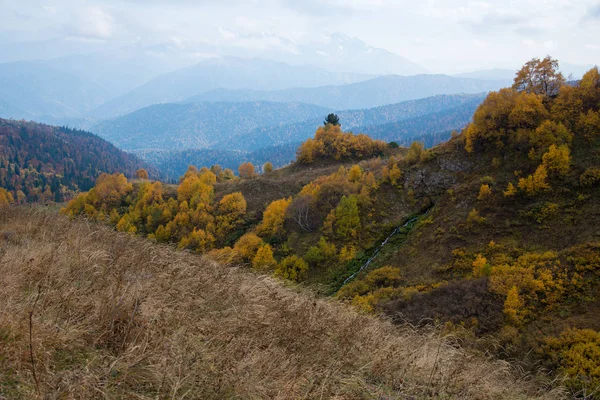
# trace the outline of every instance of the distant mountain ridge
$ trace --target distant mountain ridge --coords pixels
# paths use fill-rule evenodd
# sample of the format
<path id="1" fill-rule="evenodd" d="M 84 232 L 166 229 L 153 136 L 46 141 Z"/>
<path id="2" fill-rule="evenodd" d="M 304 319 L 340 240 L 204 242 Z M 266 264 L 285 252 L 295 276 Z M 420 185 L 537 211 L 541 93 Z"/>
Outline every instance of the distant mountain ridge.
<path id="1" fill-rule="evenodd" d="M 120 97 L 114 99 L 104 104 L 93 112 L 93 116 L 100 119 L 115 117 L 154 104 L 166 103 L 182 101 L 194 95 L 219 88 L 232 89 L 275 90 L 293 87 L 315 87 L 331 84 L 342 84 L 360 81 L 372 77 L 364 74 L 332 72 L 312 66 L 294 66 L 284 63 L 260 59 L 245 59 L 234 57 L 222 57 L 210 59 L 192 66 L 162 75 Z"/>
<path id="2" fill-rule="evenodd" d="M 365 133 L 377 139 L 398 140 L 405 136 L 412 136 L 461 128 L 469 122 L 476 107 L 482 102 L 487 94 L 483 93 L 474 95 L 442 95 L 363 110 L 348 110 L 336 112 L 339 117 L 344 130 Z M 322 125 L 322 118 L 315 118 L 296 123 L 292 123 L 275 126 L 261 127 L 243 134 L 230 140 L 217 142 L 213 147 L 221 149 L 234 149 L 253 152 L 267 146 L 301 142 L 313 136 L 318 126 Z M 440 117 L 444 121 L 437 121 Z M 231 147 L 234 142 L 236 147 Z M 398 129 L 396 133 L 393 128 Z"/>
<path id="3" fill-rule="evenodd" d="M 299 103 L 280 103 L 257 101 L 234 103 L 230 102 L 198 103 L 172 103 L 152 105 L 121 117 L 106 121 L 93 127 L 92 131 L 121 148 L 126 150 L 147 149 L 177 150 L 203 148 L 207 148 L 220 141 L 229 143 L 228 148 L 233 149 L 237 144 L 230 142 L 236 136 L 260 127 L 300 121 L 313 118 L 319 119 L 331 110 L 322 107 Z"/>
<path id="4" fill-rule="evenodd" d="M 194 147 L 193 139 L 201 134 L 169 137 L 174 130 L 168 127 L 163 130 L 160 125 L 153 125 L 151 112 L 155 107 L 146 108 L 129 116 L 138 114 L 135 120 L 145 123 L 148 130 L 156 130 L 164 140 L 158 145 L 152 140 L 137 136 L 129 150 L 143 159 L 152 163 L 166 175 L 176 177 L 184 173 L 188 165 L 205 166 L 216 164 L 235 170 L 242 162 L 249 161 L 259 166 L 268 161 L 278 167 L 286 165 L 295 159 L 296 151 L 301 142 L 314 135 L 316 128 L 322 125 L 326 110 L 312 106 L 302 105 L 307 111 L 321 113 L 313 118 L 297 122 L 280 123 L 275 125 L 267 125 L 231 136 L 232 132 L 226 129 L 228 137 L 212 144 L 211 148 L 202 148 Z M 415 140 L 422 140 L 429 146 L 439 143 L 449 138 L 452 130 L 459 130 L 470 121 L 475 109 L 485 98 L 485 93 L 474 95 L 443 95 L 365 110 L 350 110 L 337 112 L 344 129 L 368 134 L 375 138 L 407 144 Z M 197 105 L 188 104 L 189 107 L 201 106 L 208 114 L 227 115 L 227 111 L 244 109 L 256 103 L 202 103 Z M 112 131 L 120 144 L 127 134 L 127 130 L 115 130 L 119 126 L 127 126 L 127 116 L 115 119 L 111 125 L 104 126 L 108 133 Z M 185 110 L 184 104 L 159 106 L 166 110 L 172 107 L 181 110 Z M 267 103 L 273 110 L 294 105 Z M 173 114 L 168 117 L 170 121 L 180 121 L 185 122 L 185 118 Z M 263 118 L 263 123 L 273 122 L 272 117 Z M 231 122 L 238 120 L 230 117 Z M 216 133 L 209 137 L 218 137 Z M 170 143 L 170 148 L 164 145 Z M 254 109 L 260 111 L 259 107 Z"/>
<path id="5" fill-rule="evenodd" d="M 498 80 L 486 80 L 438 75 L 395 76 L 389 75 L 343 85 L 332 85 L 314 88 L 294 88 L 275 91 L 241 90 L 231 90 L 220 88 L 193 96 L 185 100 L 189 102 L 210 101 L 252 101 L 257 100 L 287 102 L 302 102 L 339 110 L 369 108 L 445 94 L 474 94 L 496 90 L 510 85 L 510 81 Z"/>

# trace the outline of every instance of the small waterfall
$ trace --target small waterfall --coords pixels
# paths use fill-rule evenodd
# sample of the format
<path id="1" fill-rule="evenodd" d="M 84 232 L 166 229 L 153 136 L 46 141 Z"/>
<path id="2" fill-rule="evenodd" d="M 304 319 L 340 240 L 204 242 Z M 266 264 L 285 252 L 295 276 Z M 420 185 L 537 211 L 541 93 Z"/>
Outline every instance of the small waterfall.
<path id="1" fill-rule="evenodd" d="M 361 272 L 369 266 L 370 264 L 376 257 L 381 250 L 389 241 L 392 237 L 396 235 L 404 228 L 410 225 L 416 221 L 421 217 L 425 216 L 429 213 L 430 209 L 423 214 L 416 216 L 412 218 L 407 221 L 402 225 L 397 227 L 376 249 L 373 253 L 363 265 L 355 272 L 346 279 L 344 281 L 340 288 L 344 286 L 349 282 Z"/>

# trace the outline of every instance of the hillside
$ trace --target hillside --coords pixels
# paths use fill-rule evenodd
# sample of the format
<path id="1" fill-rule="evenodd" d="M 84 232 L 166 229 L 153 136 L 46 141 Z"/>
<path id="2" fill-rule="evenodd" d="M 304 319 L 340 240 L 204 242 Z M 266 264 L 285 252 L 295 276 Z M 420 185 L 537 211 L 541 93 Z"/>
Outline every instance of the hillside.
<path id="1" fill-rule="evenodd" d="M 600 283 L 599 217 L 600 181 L 600 72 L 595 68 L 587 72 L 577 86 L 566 85 L 564 77 L 556 72 L 557 63 L 549 58 L 529 62 L 518 74 L 513 87 L 490 93 L 475 112 L 471 123 L 451 141 L 429 150 L 415 142 L 408 148 L 396 148 L 363 135 L 346 133 L 333 123 L 319 127 L 314 137 L 300 145 L 296 164 L 257 177 L 246 167 L 240 180 L 217 169 L 188 170 L 177 187 L 163 187 L 159 182 L 133 187 L 118 177 L 107 178 L 88 194 L 78 197 L 63 212 L 109 222 L 120 231 L 141 234 L 210 256 L 223 263 L 244 263 L 258 271 L 310 286 L 323 295 L 332 295 L 366 312 L 388 313 L 396 322 L 420 325 L 442 324 L 445 332 L 462 337 L 464 346 L 477 348 L 514 362 L 536 376 L 564 377 L 571 396 L 593 398 L 599 384 L 600 327 L 598 323 Z M 102 198 L 107 185 L 115 185 L 117 197 Z"/>
<path id="2" fill-rule="evenodd" d="M 443 75 L 422 75 L 402 76 L 390 75 L 342 85 L 330 85 L 313 88 L 294 88 L 275 91 L 245 90 L 233 90 L 223 87 L 203 93 L 199 92 L 196 96 L 190 97 L 187 102 L 212 101 L 253 101 L 258 100 L 284 102 L 297 102 L 313 104 L 336 110 L 370 108 L 446 94 L 474 94 L 496 90 L 507 85 L 511 81 L 503 80 L 483 80 Z"/>
<path id="3" fill-rule="evenodd" d="M 99 119 L 106 119 L 125 114 L 153 104 L 179 102 L 199 93 L 219 88 L 234 89 L 276 90 L 292 87 L 314 87 L 329 84 L 341 84 L 353 82 L 369 78 L 368 75 L 332 72 L 314 67 L 308 66 L 292 66 L 284 63 L 253 58 L 249 59 L 233 57 L 219 57 L 209 59 L 195 65 L 161 75 L 125 94 L 107 102 L 95 110 L 92 115 Z"/>
<path id="4" fill-rule="evenodd" d="M 102 173 L 124 172 L 128 176 L 134 176 L 136 169 L 142 167 L 142 162 L 135 157 L 127 154 L 100 138 L 90 133 L 29 122 L 0 119 L 0 187 L 7 189 L 18 203 L 35 201 L 39 202 L 60 201 L 71 198 L 75 192 L 90 190 L 96 179 Z"/>
<path id="5" fill-rule="evenodd" d="M 315 118 L 320 119 L 330 111 L 321 107 L 296 103 L 277 103 L 256 101 L 244 103 L 200 103 L 188 104 L 174 103 L 153 105 L 115 119 L 106 121 L 91 128 L 92 131 L 124 150 L 150 149 L 155 150 L 180 150 L 210 147 L 218 141 L 227 142 L 230 150 L 236 149 L 236 136 L 260 127 Z"/>
<path id="6" fill-rule="evenodd" d="M 44 122 L 53 123 L 67 119 L 79 117 L 109 99 L 111 95 L 110 91 L 95 82 L 70 73 L 53 68 L 42 62 L 29 61 L 0 64 L 0 114 L 0 118 L 33 119 Z"/>
<path id="7" fill-rule="evenodd" d="M 559 393 L 540 392 L 528 379 L 521 379 L 505 365 L 457 348 L 451 339 L 440 339 L 435 332 L 418 332 L 407 327 L 395 328 L 388 322 L 358 313 L 338 303 L 315 298 L 308 292 L 287 287 L 271 279 L 138 238 L 83 221 L 74 222 L 41 208 L 0 210 L 0 260 L 3 282 L 0 298 L 0 396 L 16 400 L 40 397 L 88 398 L 158 398 L 167 397 L 217 399 L 228 398 L 372 398 L 546 399 L 560 399 Z"/>

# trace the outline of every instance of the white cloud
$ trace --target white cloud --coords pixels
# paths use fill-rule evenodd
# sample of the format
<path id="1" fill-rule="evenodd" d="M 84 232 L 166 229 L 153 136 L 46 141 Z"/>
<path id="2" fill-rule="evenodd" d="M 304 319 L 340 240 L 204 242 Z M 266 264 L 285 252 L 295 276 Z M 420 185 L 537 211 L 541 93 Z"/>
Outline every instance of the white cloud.
<path id="1" fill-rule="evenodd" d="M 15 30 L 22 37 L 36 37 L 40 40 L 67 36 L 76 40 L 101 41 L 114 45 L 139 41 L 149 44 L 169 42 L 174 37 L 180 44 L 203 43 L 209 46 L 235 46 L 262 51 L 266 49 L 294 54 L 294 48 L 338 32 L 361 39 L 374 47 L 387 49 L 440 72 L 464 69 L 478 64 L 483 68 L 517 66 L 528 59 L 548 54 L 578 64 L 597 63 L 598 54 L 594 47 L 600 34 L 600 24 L 596 23 L 600 10 L 598 0 L 421 0 L 417 2 L 406 0 L 28 0 L 6 1 L 0 9 L 0 36 L 15 37 Z"/>
<path id="2" fill-rule="evenodd" d="M 76 9 L 72 15 L 71 21 L 65 27 L 67 33 L 73 36 L 78 36 L 86 38 L 106 40 L 111 38 L 115 30 L 114 20 L 111 14 L 97 6 L 86 6 L 81 8 Z"/>

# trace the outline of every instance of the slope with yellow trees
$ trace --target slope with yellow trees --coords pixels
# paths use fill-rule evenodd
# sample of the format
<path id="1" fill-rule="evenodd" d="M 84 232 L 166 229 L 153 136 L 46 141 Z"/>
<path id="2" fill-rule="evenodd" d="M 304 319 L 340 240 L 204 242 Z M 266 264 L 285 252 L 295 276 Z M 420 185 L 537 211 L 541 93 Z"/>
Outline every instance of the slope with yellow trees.
<path id="1" fill-rule="evenodd" d="M 204 253 L 223 263 L 246 264 L 260 272 L 313 286 L 322 294 L 333 294 L 367 312 L 385 312 L 400 322 L 444 324 L 446 330 L 467 339 L 486 337 L 492 340 L 465 341 L 501 356 L 517 359 L 533 371 L 541 365 L 557 374 L 565 373 L 568 385 L 575 395 L 589 394 L 600 382 L 597 336 L 600 329 L 600 230 L 600 72 L 594 67 L 575 85 L 566 84 L 554 59 L 529 61 L 518 73 L 513 87 L 491 93 L 474 114 L 472 123 L 449 142 L 428 150 L 416 142 L 408 149 L 391 147 L 362 135 L 345 134 L 338 125 L 326 124 L 299 149 L 297 164 L 250 179 L 219 182 L 208 169 L 188 171 L 175 192 L 168 193 L 158 182 L 144 182 L 132 188 L 118 176 L 100 179 L 97 188 L 73 201 L 64 211 L 71 215 L 83 214 L 112 223 L 120 230 L 139 233 Z M 384 247 L 378 245 L 394 231 Z"/>

